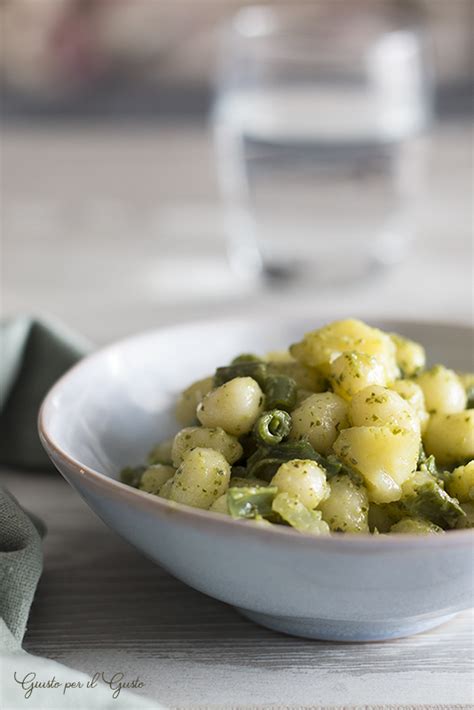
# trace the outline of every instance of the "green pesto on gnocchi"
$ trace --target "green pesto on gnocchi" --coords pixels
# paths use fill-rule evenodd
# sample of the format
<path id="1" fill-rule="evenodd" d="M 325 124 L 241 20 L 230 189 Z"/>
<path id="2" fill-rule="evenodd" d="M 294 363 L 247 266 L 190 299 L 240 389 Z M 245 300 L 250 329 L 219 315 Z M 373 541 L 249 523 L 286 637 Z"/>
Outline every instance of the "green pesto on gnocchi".
<path id="1" fill-rule="evenodd" d="M 458 373 L 440 364 L 427 368 L 423 346 L 397 334 L 384 332 L 352 318 L 329 324 L 306 335 L 287 350 L 260 355 L 243 354 L 218 367 L 214 374 L 189 385 L 176 403 L 176 419 L 183 428 L 172 438 L 156 444 L 143 465 L 123 468 L 120 480 L 145 492 L 182 504 L 270 527 L 283 526 L 314 536 L 337 534 L 443 534 L 446 530 L 474 527 L 474 373 Z"/>

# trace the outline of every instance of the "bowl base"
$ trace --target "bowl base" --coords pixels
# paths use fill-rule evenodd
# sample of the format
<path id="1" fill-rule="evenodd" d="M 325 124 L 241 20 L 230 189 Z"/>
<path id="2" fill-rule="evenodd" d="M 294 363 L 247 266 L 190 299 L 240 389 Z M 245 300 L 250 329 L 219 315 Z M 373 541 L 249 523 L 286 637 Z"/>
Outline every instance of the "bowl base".
<path id="1" fill-rule="evenodd" d="M 440 625 L 453 618 L 457 614 L 451 614 L 440 616 L 421 617 L 397 621 L 355 621 L 305 618 L 270 615 L 241 608 L 235 607 L 238 612 L 255 623 L 285 634 L 317 640 L 343 642 L 373 642 L 409 636 L 420 633 Z"/>

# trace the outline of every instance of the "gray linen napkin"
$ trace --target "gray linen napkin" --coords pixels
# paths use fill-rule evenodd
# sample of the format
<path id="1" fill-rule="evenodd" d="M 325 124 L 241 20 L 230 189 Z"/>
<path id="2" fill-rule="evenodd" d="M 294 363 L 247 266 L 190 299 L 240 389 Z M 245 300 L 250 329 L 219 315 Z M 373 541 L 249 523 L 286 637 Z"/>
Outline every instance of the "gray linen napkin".
<path id="1" fill-rule="evenodd" d="M 36 424 L 39 407 L 44 396 L 55 381 L 81 357 L 91 349 L 91 344 L 71 333 L 61 325 L 51 322 L 39 320 L 26 316 L 4 321 L 0 325 L 0 463 L 18 466 L 26 468 L 51 467 L 50 462 L 39 441 Z"/>

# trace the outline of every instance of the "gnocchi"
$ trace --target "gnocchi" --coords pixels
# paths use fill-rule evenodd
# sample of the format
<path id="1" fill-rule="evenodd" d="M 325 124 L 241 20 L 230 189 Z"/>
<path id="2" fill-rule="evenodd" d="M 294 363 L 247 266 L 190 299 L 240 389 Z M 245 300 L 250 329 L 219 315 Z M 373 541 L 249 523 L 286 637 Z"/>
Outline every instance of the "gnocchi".
<path id="1" fill-rule="evenodd" d="M 399 394 L 410 406 L 416 414 L 420 423 L 420 428 L 422 433 L 425 431 L 429 417 L 426 409 L 423 391 L 419 385 L 412 380 L 400 379 L 392 383 L 390 388 Z"/>
<path id="2" fill-rule="evenodd" d="M 229 435 L 240 436 L 249 432 L 252 428 L 259 415 L 263 411 L 264 395 L 258 383 L 250 377 L 236 377 L 208 393 L 197 407 L 197 416 L 201 424 L 206 427 L 222 427 Z"/>
<path id="3" fill-rule="evenodd" d="M 227 433 L 220 427 L 213 428 L 201 427 L 187 427 L 178 432 L 173 440 L 172 449 L 172 461 L 174 466 L 178 468 L 188 450 L 198 447 L 209 448 L 220 452 L 230 464 L 235 463 L 243 455 L 243 449 L 237 438 Z"/>
<path id="4" fill-rule="evenodd" d="M 316 451 L 323 454 L 329 452 L 341 429 L 348 426 L 347 405 L 338 395 L 330 392 L 313 394 L 305 398 L 291 414 L 292 424 L 290 438 L 294 440 L 307 439 Z"/>
<path id="5" fill-rule="evenodd" d="M 196 422 L 196 409 L 198 405 L 206 395 L 210 392 L 213 387 L 213 377 L 207 377 L 192 384 L 182 392 L 176 404 L 175 413 L 177 421 L 183 426 L 190 426 Z"/>
<path id="6" fill-rule="evenodd" d="M 139 489 L 152 494 L 158 494 L 164 483 L 174 476 L 175 470 L 172 466 L 163 464 L 155 464 L 148 467 L 141 476 L 139 485 Z"/>
<path id="7" fill-rule="evenodd" d="M 199 508 L 207 509 L 226 491 L 230 478 L 230 465 L 221 453 L 212 449 L 196 447 L 186 453 L 180 466 L 174 475 L 169 497 L 170 500 Z"/>
<path id="8" fill-rule="evenodd" d="M 277 487 L 279 492 L 284 492 L 297 497 L 308 509 L 314 509 L 324 500 L 328 497 L 330 489 L 327 483 L 325 470 L 314 461 L 308 460 L 296 459 L 283 463 L 278 469 L 270 484 Z"/>
<path id="9" fill-rule="evenodd" d="M 430 417 L 426 430 L 423 437 L 423 442 L 427 453 L 432 454 L 441 465 L 450 466 L 474 459 L 474 410 L 463 410 L 465 411 L 453 414 L 435 414 Z"/>
<path id="10" fill-rule="evenodd" d="M 340 474 L 333 477 L 330 482 L 330 494 L 320 505 L 323 519 L 333 531 L 361 533 L 369 531 L 368 520 L 369 501 L 365 486 L 356 484 L 349 476 Z"/>
<path id="11" fill-rule="evenodd" d="M 461 381 L 455 372 L 441 365 L 436 366 L 419 374 L 414 381 L 422 388 L 424 395 L 426 408 L 430 414 L 447 414 L 456 413 L 462 411 L 466 408 L 466 391 Z"/>
<path id="12" fill-rule="evenodd" d="M 421 345 L 409 339 L 403 337 L 395 333 L 391 333 L 391 338 L 395 345 L 396 351 L 396 360 L 401 372 L 407 377 L 416 375 L 419 372 L 424 369 L 426 360 L 425 351 Z"/>
<path id="13" fill-rule="evenodd" d="M 441 534 L 448 530 L 474 527 L 474 375 L 458 373 L 440 364 L 427 369 L 423 346 L 396 333 L 385 333 L 354 318 L 334 322 L 307 334 L 287 350 L 270 352 L 262 357 L 247 352 L 216 368 L 215 373 L 188 386 L 178 398 L 175 415 L 182 428 L 172 437 L 154 445 L 143 465 L 125 467 L 120 475 L 122 482 L 177 506 L 187 506 L 272 529 L 285 527 L 297 533 L 313 536 L 359 534 Z"/>

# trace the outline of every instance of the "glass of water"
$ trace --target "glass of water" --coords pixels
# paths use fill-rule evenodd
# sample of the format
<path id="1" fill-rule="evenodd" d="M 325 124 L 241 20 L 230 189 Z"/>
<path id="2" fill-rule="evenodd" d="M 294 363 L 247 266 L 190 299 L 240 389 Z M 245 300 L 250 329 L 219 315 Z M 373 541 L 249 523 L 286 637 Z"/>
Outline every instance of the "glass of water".
<path id="1" fill-rule="evenodd" d="M 306 281 L 317 286 L 360 278 L 376 266 L 395 262 L 405 254 L 416 227 L 416 207 L 422 184 L 423 134 L 430 117 L 430 89 L 420 34 L 412 27 L 387 16 L 362 13 L 357 3 L 319 1 L 307 5 L 245 6 L 223 30 L 213 117 L 219 182 L 224 203 L 230 260 L 235 270 L 246 278 L 260 274 L 283 281 Z"/>

